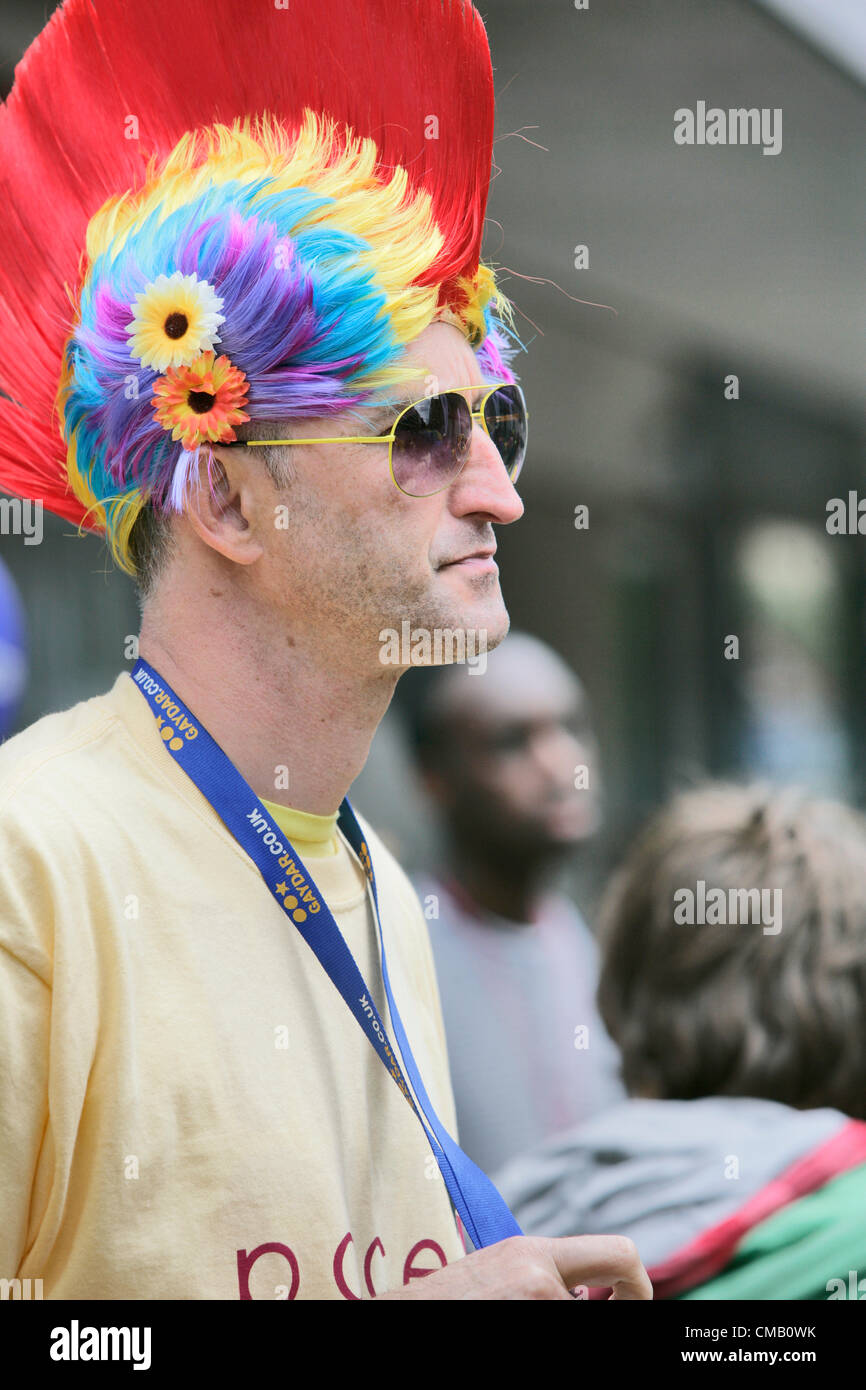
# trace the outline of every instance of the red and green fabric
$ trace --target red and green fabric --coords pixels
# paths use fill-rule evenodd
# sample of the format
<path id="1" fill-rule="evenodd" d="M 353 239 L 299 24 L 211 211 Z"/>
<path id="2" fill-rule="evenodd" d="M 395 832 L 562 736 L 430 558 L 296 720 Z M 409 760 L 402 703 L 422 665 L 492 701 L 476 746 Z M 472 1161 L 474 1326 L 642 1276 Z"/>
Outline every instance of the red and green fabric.
<path id="1" fill-rule="evenodd" d="M 804 1156 L 759 1191 L 730 1216 L 649 1271 L 656 1299 L 727 1300 L 813 1300 L 854 1295 L 866 1273 L 866 1123 L 852 1121 L 826 1142 Z"/>
<path id="2" fill-rule="evenodd" d="M 733 1258 L 719 1276 L 679 1296 L 683 1300 L 825 1300 L 831 1298 L 858 1297 L 860 1279 L 864 1284 L 859 1296 L 866 1300 L 866 1164 L 862 1164 L 833 1180 L 814 1193 L 797 1200 L 754 1228 L 740 1243 Z"/>

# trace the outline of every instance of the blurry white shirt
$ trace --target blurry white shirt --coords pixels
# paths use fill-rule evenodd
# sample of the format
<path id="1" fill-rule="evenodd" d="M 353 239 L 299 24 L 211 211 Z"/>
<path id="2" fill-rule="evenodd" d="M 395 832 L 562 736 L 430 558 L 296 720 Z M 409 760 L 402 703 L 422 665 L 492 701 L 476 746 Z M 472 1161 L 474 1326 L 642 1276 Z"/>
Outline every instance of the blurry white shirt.
<path id="1" fill-rule="evenodd" d="M 490 1175 L 515 1156 L 627 1097 L 619 1075 L 619 1052 L 604 1028 L 595 1003 L 598 972 L 597 948 L 590 931 L 572 903 L 562 894 L 550 892 L 541 899 L 534 922 L 516 923 L 483 911 L 471 902 L 456 883 L 424 875 L 413 879 L 427 918 L 440 991 L 461 1147 Z"/>

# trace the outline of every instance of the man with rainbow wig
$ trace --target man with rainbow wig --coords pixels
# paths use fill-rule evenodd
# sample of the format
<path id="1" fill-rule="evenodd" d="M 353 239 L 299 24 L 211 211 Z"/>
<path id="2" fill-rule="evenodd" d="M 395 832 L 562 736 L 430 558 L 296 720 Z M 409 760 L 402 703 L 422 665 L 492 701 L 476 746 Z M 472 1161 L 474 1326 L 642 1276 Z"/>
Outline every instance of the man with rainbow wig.
<path id="1" fill-rule="evenodd" d="M 0 122 L 0 487 L 103 535 L 117 564 L 135 579 L 141 603 L 140 660 L 107 693 L 40 720 L 0 749 L 0 1276 L 41 1280 L 46 1299 L 571 1298 L 595 1284 L 626 1300 L 652 1296 L 634 1245 L 615 1236 L 527 1239 L 488 1178 L 459 1150 L 439 999 L 423 913 L 403 871 L 346 796 L 404 669 L 432 659 L 424 638 L 465 633 L 493 648 L 509 629 L 494 559 L 495 530 L 523 513 L 515 485 L 526 452 L 527 406 L 510 364 L 516 350 L 511 309 L 479 254 L 492 158 L 494 104 L 490 53 L 481 16 L 464 0 L 297 0 L 275 3 L 65 0 L 23 58 Z M 409 625 L 411 651 L 385 649 L 382 635 Z"/>

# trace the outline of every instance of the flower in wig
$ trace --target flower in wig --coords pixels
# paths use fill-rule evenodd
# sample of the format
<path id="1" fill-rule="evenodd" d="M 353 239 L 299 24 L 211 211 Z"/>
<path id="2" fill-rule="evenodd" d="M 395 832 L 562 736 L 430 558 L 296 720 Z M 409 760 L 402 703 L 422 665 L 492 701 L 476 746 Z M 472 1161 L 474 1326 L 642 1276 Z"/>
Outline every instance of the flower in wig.
<path id="1" fill-rule="evenodd" d="M 171 277 L 162 274 L 137 295 L 132 309 L 134 316 L 127 330 L 130 353 L 145 366 L 160 371 L 189 364 L 199 354 L 211 350 L 220 339 L 216 331 L 225 318 L 218 312 L 224 303 L 205 280 L 200 281 L 195 273 L 184 275 L 177 270 Z"/>
<path id="2" fill-rule="evenodd" d="M 206 351 L 188 365 L 169 368 L 155 383 L 152 404 L 156 406 L 154 417 L 166 430 L 171 430 L 173 440 L 181 441 L 185 450 L 191 451 L 204 442 L 232 442 L 237 437 L 232 426 L 250 420 L 241 408 L 248 402 L 248 383 L 244 374 L 223 355 L 215 359 L 214 351 Z"/>

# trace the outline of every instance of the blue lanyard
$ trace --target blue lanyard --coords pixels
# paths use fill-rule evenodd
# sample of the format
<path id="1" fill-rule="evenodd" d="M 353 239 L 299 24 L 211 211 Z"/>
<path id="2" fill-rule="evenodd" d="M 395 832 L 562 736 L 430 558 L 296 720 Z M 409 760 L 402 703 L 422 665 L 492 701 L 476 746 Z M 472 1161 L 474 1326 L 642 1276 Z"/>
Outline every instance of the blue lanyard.
<path id="1" fill-rule="evenodd" d="M 139 658 L 131 676 L 149 703 L 168 751 L 195 784 L 255 864 L 279 906 L 316 955 L 423 1126 L 452 1201 L 476 1249 L 523 1232 L 492 1182 L 452 1139 L 436 1115 L 419 1074 L 390 988 L 375 877 L 369 851 L 348 797 L 342 803 L 337 821 L 364 869 L 372 895 L 380 948 L 382 973 L 389 1010 L 406 1070 L 426 1119 L 422 1117 L 403 1076 L 370 993 L 331 912 L 301 860 L 263 810 L 251 787 L 188 708 L 150 665 Z"/>

